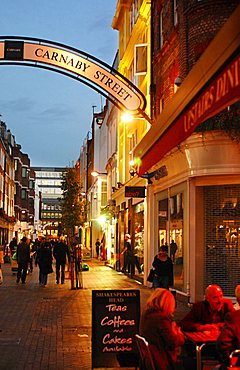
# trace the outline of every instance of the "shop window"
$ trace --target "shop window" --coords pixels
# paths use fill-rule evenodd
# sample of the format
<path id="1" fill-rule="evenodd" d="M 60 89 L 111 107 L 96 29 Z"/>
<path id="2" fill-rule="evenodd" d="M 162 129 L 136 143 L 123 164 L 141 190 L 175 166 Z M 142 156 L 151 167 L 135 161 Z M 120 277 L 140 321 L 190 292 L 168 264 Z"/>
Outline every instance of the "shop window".
<path id="1" fill-rule="evenodd" d="M 142 270 L 144 270 L 143 262 L 144 260 L 144 204 L 143 202 L 139 204 L 137 204 L 134 208 L 134 231 L 133 229 L 134 235 L 134 252 L 135 256 L 138 260 Z M 135 273 L 137 272 L 136 270 Z"/>
<path id="2" fill-rule="evenodd" d="M 174 264 L 174 287 L 182 291 L 183 287 L 183 212 L 183 193 L 179 193 L 170 197 L 159 200 L 158 205 L 158 247 L 168 244 L 168 254 L 172 257 Z M 170 245 L 172 241 L 177 244 L 177 249 L 175 253 L 171 253 Z"/>
<path id="3" fill-rule="evenodd" d="M 240 185 L 230 185 L 226 186 L 209 186 L 204 188 L 205 222 L 205 286 L 214 282 L 222 287 L 225 296 L 234 296 L 234 288 L 240 280 L 240 269 L 239 271 L 240 260 Z"/>

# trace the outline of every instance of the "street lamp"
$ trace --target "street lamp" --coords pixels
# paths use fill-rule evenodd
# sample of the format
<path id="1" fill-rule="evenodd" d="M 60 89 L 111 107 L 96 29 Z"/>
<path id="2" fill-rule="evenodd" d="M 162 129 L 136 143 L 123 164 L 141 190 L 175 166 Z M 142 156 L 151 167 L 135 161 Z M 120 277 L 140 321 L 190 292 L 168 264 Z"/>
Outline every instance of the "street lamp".
<path id="1" fill-rule="evenodd" d="M 103 175 L 107 175 L 107 173 L 105 172 L 92 171 L 91 174 L 94 178 L 95 177 Z"/>

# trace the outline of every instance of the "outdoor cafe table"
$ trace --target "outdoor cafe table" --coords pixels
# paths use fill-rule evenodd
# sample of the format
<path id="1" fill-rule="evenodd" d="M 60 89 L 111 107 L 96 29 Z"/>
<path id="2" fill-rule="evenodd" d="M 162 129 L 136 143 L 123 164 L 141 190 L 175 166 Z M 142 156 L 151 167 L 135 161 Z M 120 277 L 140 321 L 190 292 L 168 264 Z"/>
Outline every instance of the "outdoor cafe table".
<path id="1" fill-rule="evenodd" d="M 201 366 L 202 358 L 201 352 L 203 347 L 208 344 L 215 344 L 219 335 L 220 331 L 207 331 L 201 332 L 195 331 L 197 332 L 184 332 L 185 338 L 195 344 L 196 352 L 197 370 L 201 370 Z"/>

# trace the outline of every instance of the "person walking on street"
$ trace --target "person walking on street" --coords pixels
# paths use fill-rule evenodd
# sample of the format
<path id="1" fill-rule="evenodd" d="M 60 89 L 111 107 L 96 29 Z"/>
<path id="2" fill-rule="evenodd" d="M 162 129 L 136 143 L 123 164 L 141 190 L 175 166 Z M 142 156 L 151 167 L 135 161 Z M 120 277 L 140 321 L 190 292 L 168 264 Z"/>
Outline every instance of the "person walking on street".
<path id="1" fill-rule="evenodd" d="M 171 258 L 173 263 L 175 263 L 175 255 L 177 251 L 178 247 L 177 249 L 177 244 L 173 241 L 175 240 L 171 240 L 170 247 L 170 258 Z"/>
<path id="2" fill-rule="evenodd" d="M 36 266 L 38 263 L 40 269 L 39 274 L 39 284 L 42 286 L 46 286 L 47 282 L 48 274 L 52 273 L 53 272 L 52 265 L 52 257 L 51 246 L 50 242 L 46 241 L 47 242 L 42 243 L 41 247 L 38 249 L 36 258 L 35 262 Z"/>
<path id="3" fill-rule="evenodd" d="M 64 241 L 64 239 L 62 239 L 56 244 L 55 245 L 53 251 L 53 255 L 56 261 L 56 283 L 59 284 L 60 278 L 60 272 L 61 274 L 61 284 L 64 284 L 65 277 L 65 273 L 66 257 L 68 257 L 68 262 L 70 262 L 70 253 L 69 249 L 67 245 Z M 61 269 L 61 273 L 60 271 Z"/>
<path id="4" fill-rule="evenodd" d="M 11 256 L 13 255 L 16 250 L 17 246 L 17 241 L 16 237 L 13 237 L 13 238 L 10 243 L 9 245 Z"/>
<path id="5" fill-rule="evenodd" d="M 98 237 L 95 244 L 96 247 L 96 251 L 97 259 L 99 258 L 100 248 L 101 243 L 100 242 Z"/>
<path id="6" fill-rule="evenodd" d="M 28 264 L 30 260 L 30 248 L 28 244 L 27 246 L 27 238 L 25 237 L 23 237 L 17 247 L 17 249 L 16 253 L 18 265 L 17 276 L 17 283 L 19 283 L 21 278 L 22 284 L 25 284 L 26 280 L 28 265 Z"/>
<path id="7" fill-rule="evenodd" d="M 125 240 L 124 244 L 124 248 L 121 254 L 124 254 L 124 265 L 122 269 L 123 274 L 124 273 L 126 272 L 126 268 L 128 268 L 128 273 L 130 273 L 130 271 L 132 275 L 132 270 L 136 264 L 139 274 L 141 273 L 141 268 L 138 260 L 134 254 L 133 249 L 132 251 L 131 239 L 129 234 L 125 234 L 125 236 L 124 240 Z"/>
<path id="8" fill-rule="evenodd" d="M 163 245 L 160 249 L 158 254 L 156 255 L 152 264 L 155 273 L 153 281 L 153 287 L 154 289 L 159 288 L 164 288 L 169 289 L 170 286 L 173 286 L 173 265 L 172 261 L 170 257 L 168 257 L 165 246 Z"/>

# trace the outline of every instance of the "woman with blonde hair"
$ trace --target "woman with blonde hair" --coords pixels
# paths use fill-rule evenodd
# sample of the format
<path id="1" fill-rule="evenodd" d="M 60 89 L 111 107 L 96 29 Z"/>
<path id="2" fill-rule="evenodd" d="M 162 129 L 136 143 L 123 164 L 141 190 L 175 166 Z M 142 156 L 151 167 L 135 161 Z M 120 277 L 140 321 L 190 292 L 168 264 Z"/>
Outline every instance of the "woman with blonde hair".
<path id="1" fill-rule="evenodd" d="M 184 344 L 184 336 L 180 328 L 173 319 L 173 315 L 175 310 L 175 298 L 169 290 L 162 288 L 156 288 L 148 300 L 144 311 L 141 318 L 141 328 L 140 333 L 149 343 L 149 347 L 154 359 L 156 368 L 158 370 L 166 370 L 181 369 L 181 361 L 178 359 L 179 347 Z"/>

